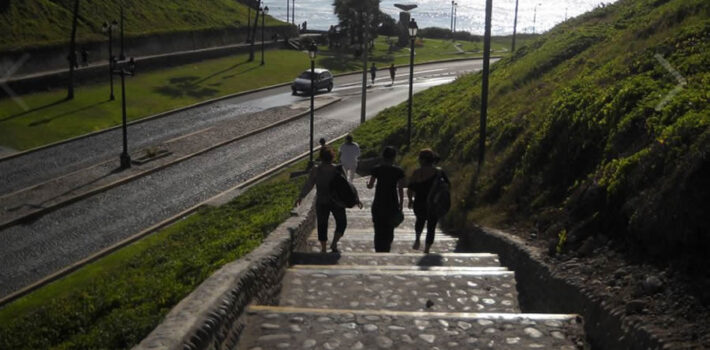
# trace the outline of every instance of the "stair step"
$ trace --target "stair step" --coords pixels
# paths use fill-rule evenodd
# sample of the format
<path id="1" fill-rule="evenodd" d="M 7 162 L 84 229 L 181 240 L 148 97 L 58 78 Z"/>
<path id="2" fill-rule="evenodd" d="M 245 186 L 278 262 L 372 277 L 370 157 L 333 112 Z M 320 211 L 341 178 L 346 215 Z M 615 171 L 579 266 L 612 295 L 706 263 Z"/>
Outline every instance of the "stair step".
<path id="1" fill-rule="evenodd" d="M 361 266 L 345 268 L 292 268 L 287 271 L 282 281 L 283 285 L 279 306 L 288 306 L 318 308 L 355 308 L 401 310 L 407 311 L 476 312 L 519 312 L 514 275 L 511 271 L 488 269 L 430 270 L 404 269 L 396 270 Z"/>
<path id="2" fill-rule="evenodd" d="M 575 350 L 583 340 L 583 325 L 578 315 L 551 315 L 533 314 L 408 312 L 396 311 L 312 309 L 304 308 L 260 306 L 250 306 L 247 310 L 246 327 L 237 346 L 238 350 L 271 349 L 378 349 L 382 348 L 401 349 L 468 349 L 481 348 L 506 349 L 548 349 Z"/>
<path id="3" fill-rule="evenodd" d="M 356 215 L 358 216 L 350 215 L 347 216 L 347 229 L 363 229 L 368 228 L 372 230 L 373 226 L 372 218 L 371 214 L 369 215 Z M 409 216 L 405 216 L 403 222 L 396 228 L 403 229 L 414 230 L 414 227 L 416 219 L 413 215 Z M 335 227 L 335 221 L 331 215 L 329 219 L 328 227 L 332 229 Z"/>
<path id="4" fill-rule="evenodd" d="M 338 244 L 339 251 L 344 253 L 361 252 L 365 252 L 369 253 L 374 252 L 374 241 L 372 236 L 361 239 L 352 239 L 352 237 L 344 238 Z M 457 251 L 458 240 L 453 239 L 441 239 L 438 236 L 431 249 L 430 253 L 453 252 Z M 418 251 L 412 249 L 413 239 L 397 238 L 397 235 L 391 246 L 391 253 L 414 253 Z M 306 252 L 310 252 L 315 253 L 320 252 L 320 243 L 314 236 L 306 242 Z M 419 252 L 423 250 L 423 242 Z"/>
<path id="5" fill-rule="evenodd" d="M 345 253 L 335 254 L 307 253 L 297 252 L 292 255 L 292 264 L 329 265 L 369 265 L 376 266 L 409 265 L 418 267 L 429 266 L 471 266 L 488 267 L 501 266 L 497 254 L 479 253 L 448 253 L 424 255 L 420 253 Z"/>

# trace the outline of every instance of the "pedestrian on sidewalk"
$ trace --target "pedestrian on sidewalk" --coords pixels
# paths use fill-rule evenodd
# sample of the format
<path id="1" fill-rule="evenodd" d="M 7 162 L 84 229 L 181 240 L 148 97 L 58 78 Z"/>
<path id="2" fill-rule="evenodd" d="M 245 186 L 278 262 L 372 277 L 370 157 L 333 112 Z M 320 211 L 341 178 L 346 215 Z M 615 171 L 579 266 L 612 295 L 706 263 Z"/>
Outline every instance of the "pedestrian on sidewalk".
<path id="1" fill-rule="evenodd" d="M 396 72 L 396 66 L 395 68 L 394 64 L 391 64 L 390 68 L 389 66 L 389 71 L 392 83 L 393 86 L 394 84 Z"/>
<path id="2" fill-rule="evenodd" d="M 360 146 L 355 142 L 353 142 L 353 138 L 351 134 L 346 135 L 346 142 L 340 146 L 339 150 L 340 156 L 340 161 L 342 165 L 346 175 L 350 183 L 352 183 L 355 175 L 358 164 L 358 160 L 361 154 Z"/>
<path id="3" fill-rule="evenodd" d="M 436 208 L 430 208 L 429 199 L 435 179 L 440 175 L 449 183 L 447 175 L 440 169 L 435 166 L 438 156 L 430 149 L 426 148 L 421 150 L 418 157 L 420 167 L 416 169 L 411 176 L 407 187 L 408 207 L 414 210 L 416 219 L 415 224 L 415 241 L 412 248 L 418 250 L 420 246 L 420 238 L 425 225 L 427 229 L 425 244 L 424 253 L 428 254 L 434 242 L 436 226 L 438 220 Z"/>
<path id="4" fill-rule="evenodd" d="M 81 51 L 82 65 L 83 67 L 87 67 L 88 65 L 88 59 L 89 61 L 88 54 L 89 56 L 88 50 L 84 47 L 82 47 Z"/>
<path id="5" fill-rule="evenodd" d="M 303 198 L 316 186 L 316 209 L 317 229 L 318 239 L 321 245 L 321 253 L 326 253 L 327 241 L 328 220 L 331 212 L 335 220 L 335 228 L 331 245 L 331 249 L 337 253 L 337 243 L 344 233 L 347 225 L 347 221 L 345 208 L 337 205 L 332 201 L 330 193 L 330 185 L 338 170 L 333 163 L 335 156 L 333 150 L 327 147 L 323 147 L 320 151 L 320 164 L 312 168 L 308 179 L 302 188 L 299 196 L 294 205 L 299 206 Z"/>
<path id="6" fill-rule="evenodd" d="M 394 164 L 396 154 L 396 150 L 391 146 L 386 146 L 382 154 L 383 159 L 381 164 L 372 169 L 371 176 L 367 186 L 370 190 L 375 184 L 377 185 L 372 206 L 372 215 L 375 233 L 374 242 L 376 252 L 389 252 L 394 238 L 394 228 L 401 223 L 402 213 L 403 198 L 404 196 L 403 189 L 405 181 L 405 175 L 403 169 Z"/>
<path id="7" fill-rule="evenodd" d="M 377 69 L 374 63 L 371 64 L 370 70 L 372 85 L 374 85 L 376 76 Z"/>

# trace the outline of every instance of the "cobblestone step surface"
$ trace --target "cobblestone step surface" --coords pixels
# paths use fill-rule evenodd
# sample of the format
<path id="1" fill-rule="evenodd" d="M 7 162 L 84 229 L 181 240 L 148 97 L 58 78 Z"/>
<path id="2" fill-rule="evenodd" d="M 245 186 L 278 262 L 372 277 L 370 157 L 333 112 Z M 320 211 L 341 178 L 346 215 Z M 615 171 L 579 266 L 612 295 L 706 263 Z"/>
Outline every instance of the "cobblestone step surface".
<path id="1" fill-rule="evenodd" d="M 288 270 L 283 279 L 283 291 L 279 302 L 279 306 L 298 306 L 312 308 L 358 309 L 414 311 L 469 312 L 520 312 L 517 301 L 517 294 L 513 272 L 487 268 L 481 269 L 431 270 L 374 268 L 366 266 L 343 268 L 293 268 Z"/>
<path id="2" fill-rule="evenodd" d="M 347 235 L 338 244 L 338 250 L 343 253 L 362 252 L 374 253 L 374 240 L 373 236 L 363 237 L 365 239 L 347 239 Z M 453 239 L 441 239 L 437 238 L 431 249 L 431 253 L 456 252 L 457 250 L 458 241 Z M 392 244 L 391 249 L 391 253 L 411 253 L 418 251 L 412 249 L 414 238 L 399 238 L 395 235 L 395 239 Z M 307 252 L 320 252 L 320 243 L 315 237 L 307 241 Z M 423 241 L 422 246 L 419 251 L 423 248 Z"/>
<path id="3" fill-rule="evenodd" d="M 501 266 L 497 254 L 479 253 L 474 254 L 458 253 L 445 253 L 424 255 L 420 253 L 351 253 L 329 254 L 297 252 L 292 255 L 292 264 L 323 265 L 350 265 L 389 266 L 395 265 L 416 267 L 443 266 L 467 266 L 490 267 Z"/>
<path id="4" fill-rule="evenodd" d="M 390 253 L 374 253 L 374 233 L 370 208 L 374 190 L 366 189 L 364 179 L 357 179 L 355 183 L 365 208 L 346 209 L 348 224 L 344 235 L 338 243 L 339 252 L 320 253 L 320 247 L 315 230 L 307 240 L 304 250 L 292 255 L 292 267 L 285 272 L 277 306 L 251 306 L 244 320 L 246 325 L 237 348 L 246 350 L 291 349 L 543 349 L 571 350 L 581 348 L 584 341 L 582 319 L 575 315 L 545 315 L 520 313 L 514 273 L 501 266 L 497 255 L 460 252 L 457 238 L 438 230 L 430 254 L 423 254 L 424 235 L 419 250 L 413 250 L 415 217 L 411 209 L 404 209 L 405 221 L 396 229 Z M 328 248 L 332 240 L 335 223 L 331 216 L 328 227 Z"/>
<path id="5" fill-rule="evenodd" d="M 571 350 L 578 349 L 583 339 L 582 319 L 574 315 L 508 314 L 413 312 L 392 311 L 319 309 L 252 306 L 247 311 L 247 325 L 237 349 L 243 350 L 290 349 L 486 349 L 548 349 Z"/>

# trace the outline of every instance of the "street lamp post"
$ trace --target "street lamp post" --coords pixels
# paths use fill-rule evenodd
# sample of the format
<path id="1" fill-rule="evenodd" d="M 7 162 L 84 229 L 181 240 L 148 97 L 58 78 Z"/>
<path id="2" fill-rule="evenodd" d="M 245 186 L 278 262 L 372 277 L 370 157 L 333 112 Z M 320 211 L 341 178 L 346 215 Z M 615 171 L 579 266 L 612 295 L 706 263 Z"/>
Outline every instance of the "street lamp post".
<path id="1" fill-rule="evenodd" d="M 412 105 L 413 83 L 413 71 L 414 59 L 415 41 L 418 29 L 416 21 L 412 18 L 409 23 L 409 34 L 411 43 L 410 58 L 409 90 L 408 109 L 408 117 L 407 148 L 409 150 L 411 143 L 412 125 L 411 127 L 412 113 Z"/>
<path id="2" fill-rule="evenodd" d="M 451 3 L 451 13 L 450 24 L 450 28 L 452 39 L 453 42 L 454 38 L 454 11 L 455 1 L 452 0 Z"/>
<path id="3" fill-rule="evenodd" d="M 265 18 L 266 14 L 268 14 L 269 10 L 268 6 L 263 7 L 265 8 L 260 8 L 260 11 L 262 16 L 261 37 L 261 65 L 265 65 L 264 50 L 264 44 Z"/>
<path id="4" fill-rule="evenodd" d="M 106 21 L 103 25 L 103 31 L 108 33 L 109 41 L 108 47 L 109 59 L 109 65 L 110 87 L 110 101 L 115 99 L 114 93 L 113 78 L 113 65 L 114 61 L 112 51 L 112 35 L 113 29 L 115 29 L 118 24 L 115 20 L 111 22 Z"/>
<path id="5" fill-rule="evenodd" d="M 369 42 L 368 28 L 370 17 L 367 13 L 362 13 L 361 11 L 360 16 L 362 23 L 363 33 L 363 37 L 361 45 L 362 55 L 363 68 L 361 100 L 361 110 L 360 123 L 363 124 L 366 119 L 367 81 L 368 60 Z"/>
<path id="6" fill-rule="evenodd" d="M 127 169 L 131 167 L 131 159 L 128 151 L 127 128 L 126 103 L 125 82 L 125 76 L 135 76 L 135 61 L 131 57 L 127 63 L 123 62 L 119 65 L 117 61 L 111 64 L 114 68 L 112 71 L 112 75 L 119 75 L 121 78 L 122 102 L 122 138 L 123 148 L 120 157 L 120 169 Z"/>
<path id="7" fill-rule="evenodd" d="M 314 41 L 312 42 L 308 50 L 309 57 L 311 62 L 310 91 L 311 89 L 310 98 L 310 131 L 309 154 L 309 160 L 308 167 L 310 168 L 314 165 L 313 158 L 313 152 L 314 130 L 314 103 L 315 87 L 314 83 L 315 77 L 315 60 L 317 53 L 318 49 Z"/>
<path id="8" fill-rule="evenodd" d="M 534 12 L 533 29 L 533 34 L 537 33 L 536 32 L 536 13 L 538 6 L 540 6 L 543 4 L 539 3 L 535 5 Z"/>
<path id="9" fill-rule="evenodd" d="M 258 20 L 260 12 L 261 5 L 261 1 L 259 0 L 258 0 L 256 10 L 256 14 L 254 22 L 253 27 L 249 29 L 251 38 L 248 62 L 250 62 L 254 61 L 254 49 L 256 32 L 258 28 Z"/>
<path id="10" fill-rule="evenodd" d="M 248 14 L 247 19 L 248 17 L 247 32 L 247 43 L 250 43 L 252 39 L 251 38 L 251 0 L 250 0 L 248 1 L 247 2 Z"/>
<path id="11" fill-rule="evenodd" d="M 481 100 L 480 125 L 479 144 L 479 163 L 478 161 L 479 170 L 482 168 L 485 156 L 486 136 L 488 102 L 489 77 L 490 65 L 491 33 L 492 11 L 492 0 L 486 0 L 484 35 L 484 47 L 483 66 L 482 77 Z"/>
<path id="12" fill-rule="evenodd" d="M 291 12 L 292 18 L 292 25 L 295 25 L 295 8 L 296 10 L 295 4 L 295 0 L 292 0 Z"/>
<path id="13" fill-rule="evenodd" d="M 518 11 L 518 4 L 519 0 L 516 0 L 515 11 L 514 20 L 514 24 L 512 40 L 511 52 L 512 54 L 515 50 L 516 38 L 517 25 Z"/>

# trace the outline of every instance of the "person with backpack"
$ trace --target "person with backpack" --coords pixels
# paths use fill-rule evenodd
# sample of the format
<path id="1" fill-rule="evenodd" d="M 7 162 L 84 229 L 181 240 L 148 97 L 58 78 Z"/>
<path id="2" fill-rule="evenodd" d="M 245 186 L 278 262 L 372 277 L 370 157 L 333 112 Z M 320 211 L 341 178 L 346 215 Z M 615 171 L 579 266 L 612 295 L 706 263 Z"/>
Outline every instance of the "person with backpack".
<path id="1" fill-rule="evenodd" d="M 302 188 L 299 196 L 294 205 L 299 206 L 303 198 L 316 186 L 316 214 L 318 239 L 321 245 L 321 253 L 326 253 L 327 242 L 328 220 L 331 212 L 335 220 L 335 228 L 332 242 L 330 247 L 333 252 L 337 252 L 337 243 L 344 234 L 347 225 L 347 221 L 345 207 L 334 202 L 331 193 L 331 186 L 336 176 L 343 176 L 342 171 L 342 167 L 336 167 L 333 163 L 335 156 L 334 151 L 327 146 L 320 149 L 320 164 L 312 168 L 308 179 Z M 362 209 L 362 205 L 357 199 L 357 203 Z"/>
<path id="2" fill-rule="evenodd" d="M 436 226 L 439 219 L 448 211 L 450 203 L 449 196 L 449 188 L 450 182 L 445 172 L 439 168 L 435 167 L 435 163 L 438 158 L 432 150 L 427 148 L 420 151 L 418 158 L 420 167 L 415 170 L 410 178 L 407 188 L 408 203 L 408 207 L 414 210 L 416 219 L 415 224 L 415 241 L 412 248 L 416 250 L 420 249 L 420 238 L 425 225 L 427 229 L 425 244 L 424 253 L 428 254 L 434 242 Z"/>
<path id="3" fill-rule="evenodd" d="M 394 238 L 394 228 L 399 225 L 403 219 L 402 211 L 405 177 L 404 171 L 398 166 L 394 164 L 396 153 L 395 147 L 387 146 L 384 150 L 382 155 L 383 159 L 381 164 L 375 167 L 371 171 L 371 177 L 366 187 L 372 189 L 376 183 L 376 187 L 375 194 L 372 206 L 372 216 L 375 234 L 374 243 L 376 252 L 389 252 Z"/>

